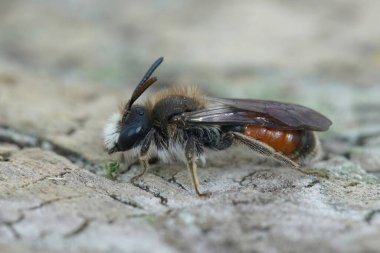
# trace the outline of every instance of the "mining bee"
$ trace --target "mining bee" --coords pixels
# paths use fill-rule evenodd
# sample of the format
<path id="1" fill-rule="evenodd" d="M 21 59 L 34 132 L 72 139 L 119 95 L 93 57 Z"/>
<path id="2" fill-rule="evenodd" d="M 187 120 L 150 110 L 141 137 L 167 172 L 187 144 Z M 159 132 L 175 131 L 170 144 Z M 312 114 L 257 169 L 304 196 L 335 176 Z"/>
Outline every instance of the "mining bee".
<path id="1" fill-rule="evenodd" d="M 143 106 L 134 103 L 158 78 L 150 76 L 163 61 L 162 57 L 154 62 L 135 89 L 127 103 L 122 107 L 120 112 L 111 117 L 104 130 L 105 145 L 109 154 L 116 152 L 124 152 L 127 161 L 139 160 L 142 166 L 142 172 L 133 178 L 133 181 L 144 175 L 148 168 L 150 158 L 154 156 L 165 162 L 182 161 L 186 164 L 190 172 L 195 192 L 201 197 L 209 194 L 200 192 L 197 171 L 197 162 L 205 163 L 205 150 L 224 150 L 235 144 L 246 146 L 253 151 L 266 157 L 271 158 L 289 166 L 297 168 L 302 164 L 317 159 L 322 152 L 315 131 L 326 131 L 332 123 L 328 118 L 313 110 L 299 105 L 265 100 L 217 98 L 204 96 L 196 87 L 176 87 L 161 91 L 149 98 Z"/>

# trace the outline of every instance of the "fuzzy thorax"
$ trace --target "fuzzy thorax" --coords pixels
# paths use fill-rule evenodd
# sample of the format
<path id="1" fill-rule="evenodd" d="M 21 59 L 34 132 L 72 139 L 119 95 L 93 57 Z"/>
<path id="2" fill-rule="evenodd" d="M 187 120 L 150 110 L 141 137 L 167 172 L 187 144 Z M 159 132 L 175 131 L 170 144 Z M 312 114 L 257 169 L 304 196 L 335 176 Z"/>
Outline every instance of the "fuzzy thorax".
<path id="1" fill-rule="evenodd" d="M 109 119 L 103 131 L 104 143 L 107 150 L 110 150 L 115 147 L 115 145 L 118 141 L 120 133 L 120 128 L 121 114 L 119 113 L 114 113 Z"/>
<path id="2" fill-rule="evenodd" d="M 198 87 L 194 86 L 181 86 L 177 87 L 173 87 L 165 90 L 163 90 L 148 98 L 145 104 L 146 107 L 148 111 L 152 111 L 155 105 L 160 101 L 166 98 L 176 96 L 187 97 L 192 99 L 196 103 L 199 108 L 203 108 L 205 107 L 207 102 Z"/>
<path id="3" fill-rule="evenodd" d="M 198 88 L 194 86 L 184 86 L 180 87 L 175 87 L 161 91 L 148 98 L 144 106 L 150 115 L 155 105 L 160 101 L 169 97 L 176 96 L 181 96 L 191 98 L 196 103 L 197 107 L 201 108 L 205 107 L 207 102 L 202 94 Z M 120 109 L 119 113 L 116 113 L 110 117 L 103 131 L 104 141 L 105 146 L 108 151 L 112 150 L 118 142 L 120 134 L 121 129 L 121 123 L 122 119 L 126 116 L 126 105 L 122 105 Z M 168 153 L 166 151 L 161 154 L 157 154 L 164 160 L 170 160 L 165 158 L 173 156 L 178 158 L 181 152 L 177 152 L 179 149 L 175 144 Z M 125 153 L 132 153 L 134 157 L 136 152 L 127 152 Z"/>

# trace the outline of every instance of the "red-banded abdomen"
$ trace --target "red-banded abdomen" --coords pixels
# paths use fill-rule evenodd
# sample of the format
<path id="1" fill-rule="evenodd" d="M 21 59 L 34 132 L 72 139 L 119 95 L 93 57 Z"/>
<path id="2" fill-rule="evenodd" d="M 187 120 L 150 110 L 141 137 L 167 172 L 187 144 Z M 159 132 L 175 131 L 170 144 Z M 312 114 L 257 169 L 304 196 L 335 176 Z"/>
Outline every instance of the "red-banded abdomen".
<path id="1" fill-rule="evenodd" d="M 294 160 L 298 160 L 301 158 L 311 158 L 317 156 L 316 150 L 317 140 L 313 132 L 305 130 L 291 130 L 271 129 L 263 127 L 251 125 L 248 125 L 243 133 L 246 136 L 259 141 L 271 147 L 276 151 Z"/>

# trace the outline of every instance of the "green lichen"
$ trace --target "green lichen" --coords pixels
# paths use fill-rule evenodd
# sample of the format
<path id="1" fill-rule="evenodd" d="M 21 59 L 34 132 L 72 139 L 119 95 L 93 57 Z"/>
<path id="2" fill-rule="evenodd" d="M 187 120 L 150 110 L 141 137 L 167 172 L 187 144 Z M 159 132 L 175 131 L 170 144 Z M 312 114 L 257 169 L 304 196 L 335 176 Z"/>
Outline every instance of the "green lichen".
<path id="1" fill-rule="evenodd" d="M 109 178 L 113 180 L 114 180 L 119 176 L 120 172 L 120 163 L 117 161 L 109 161 L 104 164 L 105 175 Z"/>
<path id="2" fill-rule="evenodd" d="M 157 216 L 150 215 L 146 215 L 144 218 L 145 221 L 151 224 L 152 224 L 158 221 L 156 220 L 158 219 Z"/>

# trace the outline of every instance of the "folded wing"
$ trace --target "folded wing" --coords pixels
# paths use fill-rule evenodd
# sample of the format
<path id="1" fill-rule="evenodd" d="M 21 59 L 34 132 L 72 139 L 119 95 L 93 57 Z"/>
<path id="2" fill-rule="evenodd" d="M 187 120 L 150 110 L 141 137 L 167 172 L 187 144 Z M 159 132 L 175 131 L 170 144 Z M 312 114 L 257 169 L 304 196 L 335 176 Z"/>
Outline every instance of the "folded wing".
<path id="1" fill-rule="evenodd" d="M 317 112 L 306 107 L 294 104 L 263 100 L 243 99 L 232 99 L 208 97 L 209 105 L 205 108 L 197 111 L 187 112 L 173 117 L 172 122 L 181 125 L 241 125 L 243 124 L 260 126 L 269 128 L 284 129 L 300 129 L 316 131 L 326 131 L 332 123 L 328 118 Z"/>

